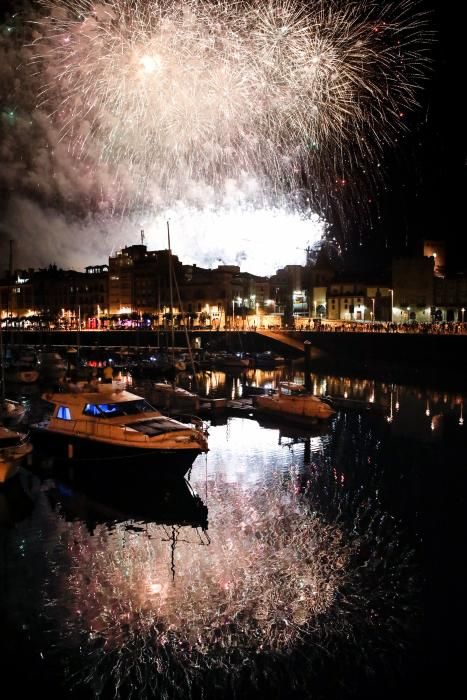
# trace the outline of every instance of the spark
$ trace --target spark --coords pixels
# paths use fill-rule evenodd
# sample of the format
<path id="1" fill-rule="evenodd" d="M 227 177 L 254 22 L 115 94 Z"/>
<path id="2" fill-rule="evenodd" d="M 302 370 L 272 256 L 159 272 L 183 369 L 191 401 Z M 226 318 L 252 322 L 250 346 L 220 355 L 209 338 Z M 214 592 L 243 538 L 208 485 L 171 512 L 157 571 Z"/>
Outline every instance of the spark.
<path id="1" fill-rule="evenodd" d="M 61 523 L 61 546 L 67 550 L 69 562 L 46 594 L 46 607 L 52 619 L 57 616 L 67 648 L 79 645 L 80 671 L 75 681 L 120 687 L 133 679 L 140 684 L 142 668 L 162 696 L 176 677 L 183 687 L 172 697 L 186 697 L 185 683 L 196 686 L 200 673 L 213 673 L 219 682 L 225 673 L 229 682 L 260 654 L 272 664 L 286 664 L 294 649 L 306 643 L 310 656 L 306 664 L 312 671 L 314 655 L 333 654 L 346 642 L 366 660 L 365 643 L 385 632 L 391 637 L 393 624 L 399 631 L 395 610 L 408 612 L 407 601 L 412 594 L 413 556 L 400 545 L 396 523 L 393 528 L 376 501 L 363 495 L 350 498 L 342 473 L 313 465 L 307 475 L 291 464 L 287 478 L 281 473 L 258 483 L 230 482 L 221 477 L 209 480 L 210 520 L 219 524 L 207 543 L 182 532 L 181 527 L 173 553 L 165 527 L 147 522 L 144 533 L 127 528 L 128 523 L 115 523 L 110 530 L 99 524 L 91 537 L 83 523 Z M 349 529 L 342 526 L 343 511 L 355 508 Z M 381 561 L 381 551 L 386 551 L 384 568 Z M 391 610 L 391 623 L 384 611 Z"/>
<path id="2" fill-rule="evenodd" d="M 427 20 L 410 0 L 381 7 L 364 0 L 351 3 L 321 0 L 305 5 L 295 0 L 238 1 L 170 0 L 41 0 L 43 13 L 35 19 L 36 36 L 32 43 L 33 63 L 42 83 L 37 106 L 46 110 L 71 152 L 81 159 L 91 156 L 114 168 L 122 180 L 129 176 L 135 184 L 134 201 L 143 201 L 156 209 L 183 198 L 196 182 L 219 193 L 227 180 L 254 179 L 263 197 L 271 198 L 302 189 L 304 177 L 313 194 L 315 207 L 332 192 L 337 173 L 354 169 L 358 163 L 376 161 L 386 145 L 394 142 L 403 125 L 399 116 L 415 108 L 420 84 L 426 72 Z"/>

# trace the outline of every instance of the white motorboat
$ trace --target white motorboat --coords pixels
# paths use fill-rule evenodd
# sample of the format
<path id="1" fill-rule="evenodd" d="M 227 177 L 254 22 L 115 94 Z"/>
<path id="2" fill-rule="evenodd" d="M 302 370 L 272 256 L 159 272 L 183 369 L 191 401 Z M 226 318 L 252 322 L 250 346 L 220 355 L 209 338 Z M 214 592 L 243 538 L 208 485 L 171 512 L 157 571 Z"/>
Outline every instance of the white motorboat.
<path id="1" fill-rule="evenodd" d="M 18 473 L 20 467 L 25 458 L 32 452 L 32 445 L 28 440 L 27 435 L 9 429 L 0 425 L 0 485 L 4 483 Z"/>
<path id="2" fill-rule="evenodd" d="M 179 411 L 188 411 L 196 413 L 199 411 L 200 401 L 197 395 L 182 388 L 169 383 L 159 382 L 153 383 L 150 399 L 157 407 L 168 410 L 175 409 Z"/>
<path id="3" fill-rule="evenodd" d="M 15 425 L 22 421 L 26 412 L 26 408 L 20 402 L 5 398 L 0 405 L 0 420 L 6 427 Z"/>
<path id="4" fill-rule="evenodd" d="M 325 420 L 331 417 L 335 412 L 329 403 L 310 392 L 302 385 L 292 382 L 280 382 L 277 389 L 267 394 L 256 397 L 256 406 L 261 411 L 288 418 L 300 419 L 301 420 L 314 419 Z"/>
<path id="5" fill-rule="evenodd" d="M 186 424 L 163 415 L 141 397 L 125 390 L 114 384 L 99 384 L 83 391 L 71 391 L 60 393 L 45 393 L 42 398 L 52 406 L 52 415 L 47 419 L 31 427 L 33 442 L 44 449 L 46 454 L 55 455 L 60 459 L 84 465 L 92 463 L 98 467 L 110 462 L 112 469 L 128 464 L 133 468 L 150 466 L 153 474 L 161 477 L 184 476 L 198 455 L 208 450 L 207 438 L 200 419 L 191 419 L 190 423 Z"/>

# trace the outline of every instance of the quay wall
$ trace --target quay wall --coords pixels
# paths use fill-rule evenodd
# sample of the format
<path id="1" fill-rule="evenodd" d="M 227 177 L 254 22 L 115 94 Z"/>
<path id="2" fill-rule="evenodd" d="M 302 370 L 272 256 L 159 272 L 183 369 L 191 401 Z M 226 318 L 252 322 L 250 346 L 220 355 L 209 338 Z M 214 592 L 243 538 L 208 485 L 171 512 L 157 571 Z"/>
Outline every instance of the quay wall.
<path id="1" fill-rule="evenodd" d="M 311 370 L 327 374 L 373 379 L 386 382 L 408 384 L 457 391 L 467 391 L 467 335 L 353 332 L 285 331 L 301 342 L 311 341 Z M 144 330 L 81 331 L 78 336 L 77 331 L 3 331 L 3 347 L 30 346 L 38 349 L 51 347 L 63 351 L 68 347 L 80 347 L 83 356 L 89 353 L 91 348 L 168 348 L 172 343 L 171 334 Z M 254 352 L 270 349 L 282 355 L 289 361 L 303 361 L 305 353 L 284 344 L 278 339 L 263 336 L 257 331 L 221 331 L 196 330 L 188 332 L 188 341 L 194 346 L 196 340 L 202 349 L 210 351 L 220 350 Z M 186 331 L 175 331 L 174 343 L 177 348 L 188 348 Z"/>
<path id="2" fill-rule="evenodd" d="M 320 351 L 322 359 L 339 365 L 348 363 L 360 365 L 370 365 L 384 362 L 392 365 L 454 369 L 466 372 L 467 352 L 467 334 L 435 334 L 342 332 L 289 331 L 289 335 L 303 342 L 307 340 L 312 343 L 312 348 Z M 145 348 L 168 347 L 172 345 L 171 333 L 142 330 L 81 331 L 78 335 L 76 331 L 43 331 L 3 330 L 3 346 L 69 347 L 138 347 Z M 292 358 L 299 357 L 304 354 L 287 346 L 279 340 L 263 337 L 259 332 L 251 331 L 230 332 L 202 330 L 188 331 L 188 339 L 193 347 L 197 339 L 202 349 L 254 352 L 270 349 Z M 174 331 L 174 343 L 176 347 L 187 347 L 187 333 L 183 331 Z"/>

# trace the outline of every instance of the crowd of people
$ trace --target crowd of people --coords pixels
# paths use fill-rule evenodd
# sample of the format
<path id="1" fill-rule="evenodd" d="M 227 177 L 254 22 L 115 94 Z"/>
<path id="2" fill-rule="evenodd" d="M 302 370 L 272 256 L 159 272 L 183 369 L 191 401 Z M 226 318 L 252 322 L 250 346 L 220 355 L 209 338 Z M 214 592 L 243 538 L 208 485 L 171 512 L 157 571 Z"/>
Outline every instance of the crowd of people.
<path id="1" fill-rule="evenodd" d="M 449 335 L 467 333 L 467 323 L 453 322 L 425 323 L 414 321 L 406 323 L 382 322 L 353 322 L 331 323 L 322 322 L 316 326 L 312 327 L 308 325 L 299 327 L 299 330 L 309 330 L 325 332 L 359 332 L 382 333 L 399 333 Z"/>

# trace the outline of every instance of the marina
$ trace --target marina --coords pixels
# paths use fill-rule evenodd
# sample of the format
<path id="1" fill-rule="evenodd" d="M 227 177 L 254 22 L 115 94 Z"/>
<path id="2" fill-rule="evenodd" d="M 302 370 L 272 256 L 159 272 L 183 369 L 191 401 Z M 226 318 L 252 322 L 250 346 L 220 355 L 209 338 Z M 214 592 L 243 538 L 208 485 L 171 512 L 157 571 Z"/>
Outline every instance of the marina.
<path id="1" fill-rule="evenodd" d="M 290 697 L 354 697 L 354 687 L 361 697 L 388 698 L 419 686 L 421 678 L 449 663 L 442 639 L 449 635 L 451 656 L 459 648 L 446 619 L 437 617 L 434 605 L 441 595 L 452 610 L 461 598 L 460 586 L 442 574 L 450 569 L 463 529 L 459 529 L 465 483 L 462 455 L 467 443 L 463 418 L 465 395 L 335 375 L 311 374 L 312 394 L 336 397 L 335 414 L 305 426 L 257 412 L 256 399 L 284 381 L 305 384 L 303 367 L 198 372 L 196 379 L 202 419 L 207 425 L 208 452 L 200 452 L 183 478 L 157 484 L 130 462 L 122 471 L 111 458 L 106 471 L 96 462 L 89 471 L 70 461 L 64 470 L 48 459 L 35 460 L 0 490 L 3 588 L 2 613 L 8 635 L 20 657 L 3 647 L 2 655 L 14 669 L 27 660 L 29 675 L 22 677 L 18 688 L 24 693 L 46 677 L 52 693 L 73 698 L 105 697 L 117 689 L 121 699 L 140 693 L 174 698 L 223 697 L 251 696 Z M 42 386 L 17 397 L 26 407 L 29 425 L 43 415 Z M 129 378 L 131 392 L 143 397 L 152 389 L 152 381 Z M 191 392 L 193 378 L 186 374 L 177 380 Z M 338 679 L 331 669 L 339 663 Z"/>

